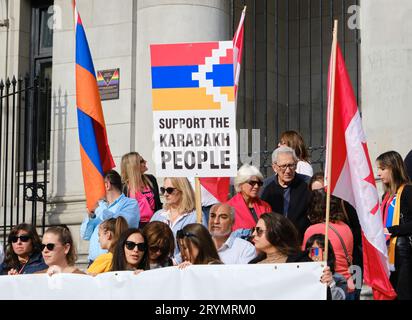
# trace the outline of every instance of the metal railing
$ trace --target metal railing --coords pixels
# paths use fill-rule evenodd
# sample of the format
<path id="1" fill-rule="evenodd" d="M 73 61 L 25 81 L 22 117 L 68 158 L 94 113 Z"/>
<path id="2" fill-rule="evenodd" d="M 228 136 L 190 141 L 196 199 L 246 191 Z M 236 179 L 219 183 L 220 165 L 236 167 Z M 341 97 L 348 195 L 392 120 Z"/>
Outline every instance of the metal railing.
<path id="1" fill-rule="evenodd" d="M 11 228 L 19 223 L 26 222 L 41 227 L 44 233 L 47 198 L 47 185 L 49 142 L 49 119 L 50 81 L 46 79 L 41 84 L 38 78 L 31 79 L 28 77 L 18 80 L 14 76 L 12 79 L 0 80 L 0 211 L 0 234 L 3 239 L 3 243 L 6 244 L 7 235 Z M 40 135 L 43 141 L 39 141 Z M 39 217 L 41 221 L 39 226 Z"/>

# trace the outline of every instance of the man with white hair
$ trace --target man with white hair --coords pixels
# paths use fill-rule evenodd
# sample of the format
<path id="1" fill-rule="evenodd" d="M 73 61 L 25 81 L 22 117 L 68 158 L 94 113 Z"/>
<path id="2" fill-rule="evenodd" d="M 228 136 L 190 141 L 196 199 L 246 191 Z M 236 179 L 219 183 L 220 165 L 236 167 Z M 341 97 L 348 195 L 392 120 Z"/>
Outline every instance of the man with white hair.
<path id="1" fill-rule="evenodd" d="M 307 217 L 307 211 L 310 192 L 304 176 L 296 173 L 297 158 L 295 152 L 292 148 L 286 146 L 282 146 L 273 151 L 272 157 L 272 167 L 275 173 L 275 177 L 267 184 L 262 193 L 261 199 L 269 203 L 274 211 L 282 214 L 293 222 L 302 237 L 310 223 Z"/>
<path id="2" fill-rule="evenodd" d="M 227 204 L 218 203 L 218 204 L 213 205 L 210 211 L 209 224 L 209 231 L 211 234 L 220 258 L 224 264 L 246 264 L 254 258 L 256 257 L 256 252 L 255 248 L 251 243 L 236 236 L 232 232 L 232 228 L 235 218 L 235 212 L 234 208 Z"/>

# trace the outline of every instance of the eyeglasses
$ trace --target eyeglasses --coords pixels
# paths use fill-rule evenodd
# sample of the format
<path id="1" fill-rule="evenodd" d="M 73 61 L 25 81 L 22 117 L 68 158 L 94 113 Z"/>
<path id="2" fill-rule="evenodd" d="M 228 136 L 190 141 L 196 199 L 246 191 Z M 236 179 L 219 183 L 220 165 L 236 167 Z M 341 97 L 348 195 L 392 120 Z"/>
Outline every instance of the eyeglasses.
<path id="1" fill-rule="evenodd" d="M 176 190 L 177 190 L 177 188 L 167 187 L 169 188 L 160 187 L 160 191 L 163 196 L 166 192 L 170 195 Z"/>
<path id="2" fill-rule="evenodd" d="M 261 237 L 264 232 L 267 230 L 265 229 L 263 229 L 259 227 L 254 227 L 256 228 L 253 228 L 252 233 L 252 235 L 255 231 L 257 236 Z"/>
<path id="3" fill-rule="evenodd" d="M 31 238 L 30 236 L 26 235 L 22 235 L 20 236 L 11 236 L 10 238 L 10 242 L 14 243 L 18 242 L 19 238 L 21 241 L 22 242 L 28 242 Z"/>
<path id="4" fill-rule="evenodd" d="M 127 241 L 126 240 L 125 245 L 128 250 L 134 250 L 134 249 L 137 245 L 137 249 L 142 252 L 144 252 L 146 249 L 147 248 L 146 243 L 142 242 L 143 243 L 136 243 L 131 241 Z"/>
<path id="5" fill-rule="evenodd" d="M 196 235 L 192 233 L 188 232 L 184 232 L 182 228 L 181 230 L 178 230 L 176 234 L 176 238 L 181 239 L 183 239 L 185 237 L 196 237 Z"/>
<path id="6" fill-rule="evenodd" d="M 296 169 L 296 165 L 295 163 L 293 164 L 289 164 L 281 165 L 281 166 L 276 164 L 279 169 L 283 172 L 285 172 L 288 168 L 292 170 L 295 170 Z"/>
<path id="7" fill-rule="evenodd" d="M 40 249 L 41 247 L 41 251 L 45 251 L 43 250 L 47 247 L 48 252 L 49 251 L 53 251 L 56 245 L 57 244 L 51 243 L 47 243 L 49 244 L 41 244 Z"/>
<path id="8" fill-rule="evenodd" d="M 261 181 L 255 181 L 252 180 L 245 182 L 248 183 L 252 188 L 256 185 L 259 187 L 263 186 L 263 182 Z"/>

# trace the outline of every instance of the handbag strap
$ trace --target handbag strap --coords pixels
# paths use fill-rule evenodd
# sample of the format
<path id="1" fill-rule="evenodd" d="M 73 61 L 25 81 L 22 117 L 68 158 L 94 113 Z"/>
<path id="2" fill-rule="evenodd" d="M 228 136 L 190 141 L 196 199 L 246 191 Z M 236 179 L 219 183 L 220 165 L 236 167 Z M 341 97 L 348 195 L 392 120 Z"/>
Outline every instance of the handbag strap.
<path id="1" fill-rule="evenodd" d="M 334 232 L 338 237 L 341 243 L 341 245 L 344 251 L 346 260 L 347 260 L 348 266 L 349 268 L 352 264 L 351 260 L 350 258 L 345 244 L 343 239 L 335 227 L 334 227 L 330 224 L 329 223 L 329 228 L 334 231 Z"/>

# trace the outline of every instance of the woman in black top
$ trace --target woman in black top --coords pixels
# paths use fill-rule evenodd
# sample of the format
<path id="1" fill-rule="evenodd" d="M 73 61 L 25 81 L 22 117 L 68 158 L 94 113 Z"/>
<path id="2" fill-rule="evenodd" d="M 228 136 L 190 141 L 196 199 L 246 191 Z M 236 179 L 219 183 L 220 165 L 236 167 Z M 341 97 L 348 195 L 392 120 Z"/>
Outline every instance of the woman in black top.
<path id="1" fill-rule="evenodd" d="M 380 155 L 376 161 L 378 169 L 377 173 L 382 180 L 385 192 L 383 196 L 382 209 L 384 227 L 384 231 L 387 236 L 389 262 L 391 266 L 391 273 L 390 280 L 400 300 L 408 300 L 412 299 L 412 187 L 403 161 L 399 153 L 394 151 L 390 151 Z M 400 210 L 396 211 L 397 203 Z"/>
<path id="2" fill-rule="evenodd" d="M 22 223 L 13 228 L 10 233 L 8 239 L 8 243 L 4 262 L 0 266 L 0 274 L 4 275 L 29 274 L 44 270 L 48 268 L 43 259 L 41 252 L 41 241 L 34 226 L 24 223 Z"/>

